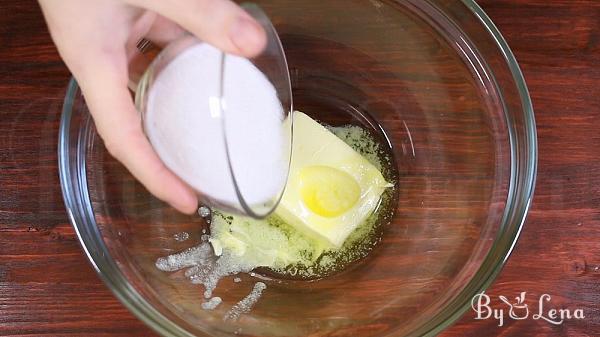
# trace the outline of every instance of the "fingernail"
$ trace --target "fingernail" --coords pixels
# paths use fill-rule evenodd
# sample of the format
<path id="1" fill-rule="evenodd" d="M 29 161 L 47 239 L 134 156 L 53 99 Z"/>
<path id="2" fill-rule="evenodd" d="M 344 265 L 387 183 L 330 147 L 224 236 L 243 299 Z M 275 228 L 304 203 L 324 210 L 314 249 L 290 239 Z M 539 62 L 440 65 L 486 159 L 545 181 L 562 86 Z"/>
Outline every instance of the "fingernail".
<path id="1" fill-rule="evenodd" d="M 233 43 L 239 50 L 242 55 L 249 56 L 254 56 L 259 54 L 264 48 L 266 44 L 266 39 L 265 32 L 259 24 L 247 17 L 240 16 L 234 24 L 230 32 L 230 38 Z"/>

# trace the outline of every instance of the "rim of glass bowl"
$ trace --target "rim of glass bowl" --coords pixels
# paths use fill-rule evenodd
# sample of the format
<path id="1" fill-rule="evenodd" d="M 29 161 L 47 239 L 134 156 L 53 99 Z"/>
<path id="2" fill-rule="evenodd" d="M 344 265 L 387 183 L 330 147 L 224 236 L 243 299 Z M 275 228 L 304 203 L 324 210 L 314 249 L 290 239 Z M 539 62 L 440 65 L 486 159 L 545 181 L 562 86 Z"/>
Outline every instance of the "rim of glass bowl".
<path id="1" fill-rule="evenodd" d="M 453 300 L 443 310 L 412 334 L 419 335 L 436 335 L 460 318 L 471 306 L 472 297 L 488 288 L 499 273 L 513 250 L 522 229 L 533 197 L 537 165 L 537 139 L 533 107 L 523 75 L 511 50 L 499 31 L 481 7 L 472 0 L 460 0 L 477 18 L 495 41 L 509 69 L 520 96 L 524 121 L 524 139 L 518 140 L 514 130 L 509 127 L 509 134 L 511 153 L 511 174 L 508 197 L 502 224 L 497 238 L 475 275 Z M 146 324 L 160 334 L 166 336 L 193 336 L 192 334 L 172 322 L 149 304 L 126 279 L 110 256 L 96 224 L 88 193 L 85 166 L 86 141 L 92 127 L 88 122 L 77 135 L 71 135 L 71 123 L 73 103 L 79 88 L 75 80 L 71 78 L 64 102 L 59 133 L 58 151 L 60 179 L 63 196 L 69 219 L 90 262 L 103 281 L 113 293 L 129 310 Z M 525 146 L 523 150 L 517 149 L 518 145 Z M 70 144 L 76 145 L 73 149 Z"/>

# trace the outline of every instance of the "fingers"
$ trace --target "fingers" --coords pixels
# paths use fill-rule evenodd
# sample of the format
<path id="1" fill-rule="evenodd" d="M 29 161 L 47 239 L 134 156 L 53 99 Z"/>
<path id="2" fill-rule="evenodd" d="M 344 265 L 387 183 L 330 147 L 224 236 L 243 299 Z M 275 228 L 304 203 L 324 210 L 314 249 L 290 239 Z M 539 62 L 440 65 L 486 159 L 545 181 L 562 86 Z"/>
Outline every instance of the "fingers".
<path id="1" fill-rule="evenodd" d="M 139 51 L 137 45 L 142 38 L 152 41 L 153 44 L 163 47 L 172 41 L 186 34 L 186 31 L 176 23 L 152 11 L 147 10 L 143 10 L 143 12 L 139 17 L 134 20 L 126 45 L 127 53 L 129 57 L 134 51 Z"/>
<path id="2" fill-rule="evenodd" d="M 197 198 L 194 191 L 173 174 L 161 161 L 154 151 L 142 130 L 141 119 L 133 104 L 131 96 L 127 89 L 127 80 L 125 66 L 125 56 L 122 61 L 115 65 L 112 61 L 93 65 L 95 69 L 93 78 L 85 76 L 79 80 L 87 103 L 93 116 L 98 132 L 103 139 L 108 150 L 116 159 L 123 163 L 134 176 L 153 194 L 182 212 L 192 214 L 197 208 Z"/>
<path id="3" fill-rule="evenodd" d="M 154 43 L 162 47 L 166 46 L 170 42 L 180 37 L 185 34 L 185 30 L 178 25 L 174 22 L 158 14 L 151 27 L 147 33 L 146 33 L 145 37 L 150 40 Z"/>
<path id="4" fill-rule="evenodd" d="M 266 33 L 260 24 L 241 8 L 229 0 L 185 0 L 175 1 L 153 0 L 127 0 L 130 4 L 151 10 L 173 21 L 199 38 L 226 52 L 249 57 L 257 56 L 266 47 Z"/>
<path id="5" fill-rule="evenodd" d="M 154 151 L 142 131 L 141 119 L 134 106 L 127 88 L 128 81 L 127 56 L 126 50 L 133 50 L 138 38 L 147 33 L 155 20 L 156 13 L 144 13 L 143 9 L 128 6 L 120 1 L 89 1 L 67 0 L 56 1 L 42 0 L 41 5 L 53 37 L 62 56 L 80 85 L 97 127 L 98 131 L 110 153 L 125 165 L 129 170 L 151 193 L 185 213 L 193 213 L 197 208 L 197 198 L 195 193 L 163 164 Z M 133 36 L 133 42 L 127 40 Z"/>

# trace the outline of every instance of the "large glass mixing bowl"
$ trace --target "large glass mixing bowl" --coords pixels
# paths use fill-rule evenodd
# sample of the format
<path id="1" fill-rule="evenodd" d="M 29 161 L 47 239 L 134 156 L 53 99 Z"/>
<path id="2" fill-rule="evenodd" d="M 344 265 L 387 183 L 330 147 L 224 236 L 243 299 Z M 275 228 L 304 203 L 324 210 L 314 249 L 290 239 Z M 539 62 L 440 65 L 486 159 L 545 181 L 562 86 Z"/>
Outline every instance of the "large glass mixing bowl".
<path id="1" fill-rule="evenodd" d="M 198 244 L 206 223 L 198 216 L 183 216 L 153 197 L 107 152 L 97 134 L 76 83 L 71 81 L 65 101 L 59 143 L 61 183 L 69 215 L 88 257 L 109 288 L 139 318 L 164 336 L 226 336 L 235 333 L 246 336 L 376 336 L 435 335 L 466 312 L 474 295 L 486 289 L 506 261 L 519 235 L 533 194 L 536 166 L 536 137 L 533 111 L 524 80 L 509 47 L 484 12 L 471 0 L 378 0 L 288 1 L 267 0 L 257 1 L 275 24 L 288 58 L 296 108 L 330 125 L 354 123 L 370 128 L 393 155 L 397 173 L 398 196 L 393 219 L 384 229 L 382 239 L 369 256 L 342 272 L 317 281 L 266 280 L 267 288 L 253 310 L 235 322 L 223 322 L 223 312 L 249 293 L 254 283 L 251 276 L 242 276 L 242 283 L 223 278 L 215 293 L 224 301 L 214 312 L 201 309 L 203 287 L 189 283 L 181 273 L 164 273 L 155 267 L 156 259 Z M 188 240 L 174 240 L 175 233 L 189 232 Z"/>

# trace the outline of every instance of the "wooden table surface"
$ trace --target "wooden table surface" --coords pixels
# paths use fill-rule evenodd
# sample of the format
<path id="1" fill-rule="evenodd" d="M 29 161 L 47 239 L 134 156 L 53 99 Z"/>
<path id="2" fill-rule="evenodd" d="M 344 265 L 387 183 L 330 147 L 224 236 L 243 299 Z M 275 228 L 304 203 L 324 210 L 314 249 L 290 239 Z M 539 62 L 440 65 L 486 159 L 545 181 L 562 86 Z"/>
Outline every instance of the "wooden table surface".
<path id="1" fill-rule="evenodd" d="M 505 309 L 504 324 L 500 328 L 496 319 L 476 320 L 474 311 L 467 312 L 444 336 L 522 336 L 531 335 L 560 336 L 600 336 L 600 0 L 483 0 L 479 2 L 501 30 L 519 61 L 528 84 L 536 113 L 539 141 L 539 167 L 536 193 L 532 209 L 516 249 L 499 277 L 487 293 L 493 298 L 490 307 Z M 1 1 L 0 6 L 0 335 L 39 336 L 149 336 L 155 335 L 119 303 L 99 279 L 83 254 L 65 213 L 58 178 L 56 148 L 60 109 L 69 74 L 59 57 L 46 30 L 40 11 L 34 1 Z M 551 308 L 582 309 L 585 319 L 569 319 L 557 326 L 541 319 L 512 320 L 498 296 L 503 295 L 511 299 L 526 291 L 526 302 L 534 313 L 538 313 L 538 299 L 546 292 L 552 299 L 544 304 L 545 317 Z"/>

